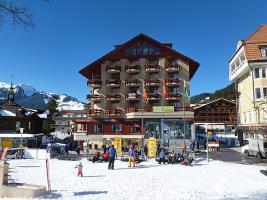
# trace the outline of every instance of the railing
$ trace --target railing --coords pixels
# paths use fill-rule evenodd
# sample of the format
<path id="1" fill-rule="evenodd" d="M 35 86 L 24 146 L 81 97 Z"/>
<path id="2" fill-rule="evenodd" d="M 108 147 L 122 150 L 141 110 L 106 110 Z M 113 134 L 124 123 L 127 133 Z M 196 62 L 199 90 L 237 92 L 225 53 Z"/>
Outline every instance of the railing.
<path id="1" fill-rule="evenodd" d="M 143 108 L 126 108 L 126 113 L 137 112 L 142 112 L 142 109 Z M 146 112 L 153 112 L 153 107 L 151 106 L 147 106 L 149 107 L 144 107 L 144 110 L 143 111 Z M 174 112 L 179 112 L 183 111 L 183 107 L 174 107 Z M 184 107 L 185 111 L 193 111 L 193 108 L 191 107 L 185 107 L 185 109 Z M 166 106 L 168 106 L 167 104 Z"/>
<path id="2" fill-rule="evenodd" d="M 136 93 L 128 93 L 126 96 L 126 100 L 131 101 L 140 100 L 141 96 L 140 94 Z"/>
<path id="3" fill-rule="evenodd" d="M 117 66 L 107 66 L 106 68 L 106 72 L 114 72 L 118 73 L 121 72 L 121 66 L 115 65 Z"/>
<path id="4" fill-rule="evenodd" d="M 124 114 L 123 110 L 121 109 L 117 109 L 119 108 L 115 109 L 107 109 L 106 111 L 106 115 L 115 115 L 115 116 Z"/>
<path id="5" fill-rule="evenodd" d="M 104 115 L 104 110 L 98 109 L 88 109 L 88 113 L 89 115 L 93 115 L 97 116 Z"/>
<path id="6" fill-rule="evenodd" d="M 176 101 L 181 99 L 181 94 L 172 94 L 168 93 L 166 97 L 167 100 L 171 101 L 175 100 L 173 101 Z"/>
<path id="7" fill-rule="evenodd" d="M 139 86 L 140 85 L 140 81 L 137 79 L 135 80 L 125 80 L 125 85 L 131 87 L 135 86 Z"/>
<path id="8" fill-rule="evenodd" d="M 148 96 L 148 100 L 154 100 L 158 101 L 160 98 L 160 94 L 156 93 L 149 93 Z"/>
<path id="9" fill-rule="evenodd" d="M 150 73 L 155 72 L 159 72 L 160 70 L 160 66 L 156 64 L 146 64 L 145 67 L 145 71 L 148 72 L 152 72 Z"/>
<path id="10" fill-rule="evenodd" d="M 101 101 L 101 96 L 97 94 L 88 94 L 87 97 L 87 99 L 91 100 L 89 101 L 97 102 Z"/>
<path id="11" fill-rule="evenodd" d="M 134 73 L 139 73 L 140 69 L 140 66 L 138 65 L 127 65 L 125 68 L 125 72 Z"/>
<path id="12" fill-rule="evenodd" d="M 106 101 L 117 102 L 121 100 L 121 95 L 119 94 L 107 94 L 106 97 Z"/>
<path id="13" fill-rule="evenodd" d="M 180 81 L 179 78 L 167 78 L 166 81 L 166 85 L 169 86 L 179 86 L 180 85 Z"/>
<path id="14" fill-rule="evenodd" d="M 103 82 L 99 79 L 92 79 L 87 81 L 87 86 L 94 87 L 101 87 L 102 83 Z"/>
<path id="15" fill-rule="evenodd" d="M 114 86 L 119 87 L 121 84 L 121 80 L 113 79 L 115 80 L 107 80 L 106 83 L 107 86 L 111 86 L 116 87 Z"/>
<path id="16" fill-rule="evenodd" d="M 159 86 L 161 83 L 161 81 L 157 79 L 153 80 L 145 80 L 145 85 L 148 86 Z"/>
<path id="17" fill-rule="evenodd" d="M 170 64 L 170 63 L 165 66 L 165 71 L 173 71 L 171 72 L 175 71 L 179 71 L 180 70 L 180 66 L 177 64 Z"/>

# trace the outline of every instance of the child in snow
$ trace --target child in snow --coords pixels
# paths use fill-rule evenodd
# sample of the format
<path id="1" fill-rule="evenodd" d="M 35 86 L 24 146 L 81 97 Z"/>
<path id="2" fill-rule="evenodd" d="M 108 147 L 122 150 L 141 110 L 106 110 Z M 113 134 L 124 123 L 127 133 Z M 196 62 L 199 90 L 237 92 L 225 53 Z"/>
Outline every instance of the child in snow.
<path id="1" fill-rule="evenodd" d="M 80 162 L 77 168 L 78 168 L 78 178 L 79 176 L 83 177 L 83 172 L 82 171 L 83 167 L 82 162 Z"/>

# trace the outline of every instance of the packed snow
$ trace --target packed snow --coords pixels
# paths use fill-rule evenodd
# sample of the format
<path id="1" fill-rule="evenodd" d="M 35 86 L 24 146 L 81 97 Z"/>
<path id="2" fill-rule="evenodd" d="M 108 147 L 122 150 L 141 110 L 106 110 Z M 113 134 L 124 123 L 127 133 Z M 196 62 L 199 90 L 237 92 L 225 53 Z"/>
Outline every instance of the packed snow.
<path id="1" fill-rule="evenodd" d="M 137 199 L 148 200 L 176 200 L 180 199 L 201 200 L 219 200 L 223 199 L 234 200 L 243 200 L 247 199 L 262 200 L 267 199 L 267 177 L 259 172 L 264 166 L 234 164 L 218 161 L 212 161 L 208 163 L 204 160 L 198 159 L 192 167 L 179 165 L 160 165 L 153 160 L 142 162 L 137 168 L 128 168 L 128 163 L 117 160 L 115 162 L 115 170 L 107 170 L 107 163 L 93 163 L 86 160 L 82 160 L 84 177 L 77 177 L 77 165 L 80 161 L 63 161 L 54 159 L 50 161 L 50 172 L 52 192 L 51 196 L 45 198 L 68 199 L 86 199 L 109 200 L 115 199 L 118 200 Z M 12 160 L 10 161 L 11 181 L 29 183 L 43 185 L 47 184 L 46 179 L 45 160 Z"/>
<path id="2" fill-rule="evenodd" d="M 0 116 L 9 117 L 15 117 L 16 115 L 16 114 L 7 110 L 4 110 L 0 109 Z"/>

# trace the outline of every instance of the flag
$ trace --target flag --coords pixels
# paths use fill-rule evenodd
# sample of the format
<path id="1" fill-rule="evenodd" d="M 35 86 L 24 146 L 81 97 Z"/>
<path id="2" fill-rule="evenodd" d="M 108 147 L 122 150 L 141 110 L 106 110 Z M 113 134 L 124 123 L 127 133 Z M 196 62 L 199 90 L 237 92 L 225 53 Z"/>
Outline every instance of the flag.
<path id="1" fill-rule="evenodd" d="M 166 81 L 164 79 L 163 84 L 163 96 L 165 99 L 167 95 L 166 86 Z"/>
<path id="2" fill-rule="evenodd" d="M 185 99 L 189 101 L 190 98 L 189 95 L 186 84 L 186 82 L 184 79 L 184 97 L 187 98 Z"/>
<path id="3" fill-rule="evenodd" d="M 143 91 L 143 95 L 145 103 L 149 102 L 148 101 L 148 94 L 145 89 L 144 87 Z"/>

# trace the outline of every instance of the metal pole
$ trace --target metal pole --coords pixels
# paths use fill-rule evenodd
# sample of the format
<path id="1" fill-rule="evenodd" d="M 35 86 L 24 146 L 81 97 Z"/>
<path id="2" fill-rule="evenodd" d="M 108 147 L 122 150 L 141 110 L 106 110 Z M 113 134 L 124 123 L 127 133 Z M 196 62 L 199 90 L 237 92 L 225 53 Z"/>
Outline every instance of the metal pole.
<path id="1" fill-rule="evenodd" d="M 207 160 L 209 163 L 209 154 L 208 141 L 208 124 L 206 124 L 206 138 L 207 142 L 206 142 L 207 156 Z"/>
<path id="2" fill-rule="evenodd" d="M 142 142 L 142 146 L 141 157 L 143 157 L 144 147 L 144 120 L 143 116 L 144 112 L 144 80 L 140 80 L 142 81 L 142 100 L 141 105 L 142 111 L 141 126 Z"/>
<path id="3" fill-rule="evenodd" d="M 164 79 L 163 68 L 161 71 L 161 75 L 162 81 L 161 79 L 162 83 L 162 89 L 161 87 L 162 92 L 161 96 L 162 112 L 161 127 L 161 132 L 163 144 L 162 146 L 164 147 L 165 146 L 164 139 L 164 126 L 163 128 L 164 124 L 164 90 L 163 92 L 164 88 Z"/>

